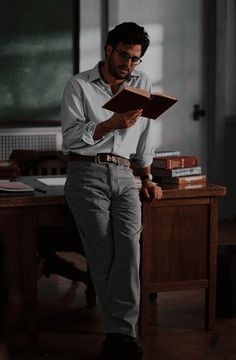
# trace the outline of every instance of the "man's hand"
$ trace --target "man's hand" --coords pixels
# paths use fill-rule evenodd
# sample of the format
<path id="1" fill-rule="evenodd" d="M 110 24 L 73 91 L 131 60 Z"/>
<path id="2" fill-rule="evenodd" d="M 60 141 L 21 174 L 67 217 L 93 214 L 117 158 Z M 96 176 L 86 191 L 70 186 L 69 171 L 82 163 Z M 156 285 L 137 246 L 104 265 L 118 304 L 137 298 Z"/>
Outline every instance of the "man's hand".
<path id="1" fill-rule="evenodd" d="M 125 113 L 120 113 L 122 114 L 115 113 L 110 119 L 110 125 L 115 129 L 121 129 L 128 128 L 134 125 L 138 119 L 142 114 L 143 110 L 141 109 L 137 110 L 133 110 Z"/>
<path id="2" fill-rule="evenodd" d="M 139 109 L 140 110 L 134 110 L 124 113 L 119 114 L 117 113 L 113 114 L 112 117 L 107 120 L 103 122 L 98 124 L 96 127 L 93 138 L 97 140 L 101 138 L 106 134 L 117 129 L 123 129 L 131 127 L 135 124 L 138 119 L 142 114 L 143 110 Z"/>
<path id="3" fill-rule="evenodd" d="M 142 198 L 145 200 L 150 202 L 151 203 L 155 202 L 156 200 L 161 198 L 162 196 L 162 191 L 161 187 L 157 186 L 156 183 L 155 183 L 151 181 L 146 181 L 142 183 L 141 194 Z"/>

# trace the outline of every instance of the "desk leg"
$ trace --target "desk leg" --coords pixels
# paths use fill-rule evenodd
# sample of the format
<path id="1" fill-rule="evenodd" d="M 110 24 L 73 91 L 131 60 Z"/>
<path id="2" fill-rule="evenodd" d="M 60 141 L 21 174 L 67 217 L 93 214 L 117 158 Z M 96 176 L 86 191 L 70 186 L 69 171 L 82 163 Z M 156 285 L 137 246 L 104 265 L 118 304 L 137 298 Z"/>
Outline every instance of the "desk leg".
<path id="1" fill-rule="evenodd" d="M 37 229 L 36 224 L 36 219 L 34 215 L 34 209 L 28 209 L 16 208 L 14 209 L 1 211 L 0 218 L 0 234 L 6 248 L 7 272 L 7 284 L 10 291 L 19 295 L 19 304 L 10 309 L 13 315 L 13 331 L 17 331 L 17 324 L 18 318 L 14 318 L 15 316 L 18 317 L 18 312 L 24 311 L 23 312 L 26 317 L 26 326 L 28 334 L 28 345 L 32 347 L 36 346 L 37 340 L 36 313 L 37 315 L 37 287 L 36 264 Z"/>
<path id="2" fill-rule="evenodd" d="M 209 244 L 208 262 L 209 266 L 208 273 L 208 287 L 206 290 L 206 301 L 205 322 L 205 328 L 208 330 L 212 330 L 215 326 L 216 310 L 216 286 L 217 252 L 217 243 L 218 221 L 218 202 L 217 198 L 211 198 L 210 209 L 209 232 Z"/>
<path id="3" fill-rule="evenodd" d="M 149 305 L 150 307 L 149 300 L 149 296 L 148 292 L 143 289 L 141 295 L 140 308 L 140 312 L 138 324 L 138 335 L 140 338 L 144 338 L 148 335 L 149 323 Z"/>
<path id="4" fill-rule="evenodd" d="M 29 296 L 27 325 L 28 333 L 28 338 L 29 346 L 33 348 L 37 346 L 37 280 L 38 282 L 37 273 L 37 229 L 36 218 L 32 209 L 29 215 L 30 219 L 28 222 L 27 230 L 26 228 L 24 234 L 25 247 L 27 250 L 27 254 L 25 274 L 26 275 L 25 282 L 25 289 Z"/>

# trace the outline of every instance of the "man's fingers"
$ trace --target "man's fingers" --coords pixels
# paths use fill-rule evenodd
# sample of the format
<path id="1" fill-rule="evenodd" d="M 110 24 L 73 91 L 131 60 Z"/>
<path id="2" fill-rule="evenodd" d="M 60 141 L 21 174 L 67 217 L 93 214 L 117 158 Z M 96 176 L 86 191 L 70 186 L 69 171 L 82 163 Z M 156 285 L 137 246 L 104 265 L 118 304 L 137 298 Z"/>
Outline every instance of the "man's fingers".
<path id="1" fill-rule="evenodd" d="M 160 199 L 162 196 L 163 195 L 161 187 L 160 187 L 156 185 L 150 188 L 153 190 L 155 199 Z"/>
<path id="2" fill-rule="evenodd" d="M 127 113 L 128 116 L 132 116 L 136 117 L 141 115 L 143 111 L 143 109 L 139 109 L 135 110 L 132 110 L 128 112 Z"/>
<path id="3" fill-rule="evenodd" d="M 157 199 L 161 199 L 162 195 L 162 191 L 161 187 L 160 187 L 153 183 L 153 184 L 148 187 L 144 187 L 142 190 L 142 193 L 145 199 L 148 201 L 152 203 L 156 201 Z"/>

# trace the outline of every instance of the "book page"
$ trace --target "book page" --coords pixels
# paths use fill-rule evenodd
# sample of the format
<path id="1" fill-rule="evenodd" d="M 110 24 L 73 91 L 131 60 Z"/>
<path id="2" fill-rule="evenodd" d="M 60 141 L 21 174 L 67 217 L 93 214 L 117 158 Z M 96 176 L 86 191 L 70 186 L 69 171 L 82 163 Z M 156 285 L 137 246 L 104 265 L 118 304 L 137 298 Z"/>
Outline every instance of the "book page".
<path id="1" fill-rule="evenodd" d="M 125 90 L 141 95 L 145 97 L 150 98 L 151 96 L 151 94 L 147 91 L 143 89 L 135 87 L 127 86 L 124 87 L 124 90 Z M 121 90 L 119 91 L 122 91 L 123 89 Z"/>
<path id="2" fill-rule="evenodd" d="M 10 166 L 10 162 L 7 160 L 1 160 L 0 163 L 0 167 L 6 167 Z"/>
<path id="3" fill-rule="evenodd" d="M 64 177 L 53 177 L 41 178 L 37 178 L 36 180 L 48 186 L 64 186 L 66 181 L 66 176 L 62 176 Z"/>
<path id="4" fill-rule="evenodd" d="M 174 104 L 176 101 L 177 103 L 177 98 L 168 94 L 167 94 L 163 92 L 153 92 L 151 95 L 151 97 L 161 97 L 172 100 Z"/>

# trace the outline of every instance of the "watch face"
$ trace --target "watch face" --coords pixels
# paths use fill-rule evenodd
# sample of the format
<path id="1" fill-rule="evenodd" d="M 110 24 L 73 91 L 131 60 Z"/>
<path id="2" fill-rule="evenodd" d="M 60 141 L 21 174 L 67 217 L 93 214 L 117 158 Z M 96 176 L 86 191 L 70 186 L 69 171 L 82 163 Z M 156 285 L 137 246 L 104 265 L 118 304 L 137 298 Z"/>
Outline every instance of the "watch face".
<path id="1" fill-rule="evenodd" d="M 148 174 L 140 177 L 142 181 L 143 180 L 151 180 L 152 182 L 152 178 L 153 180 L 152 174 Z"/>

